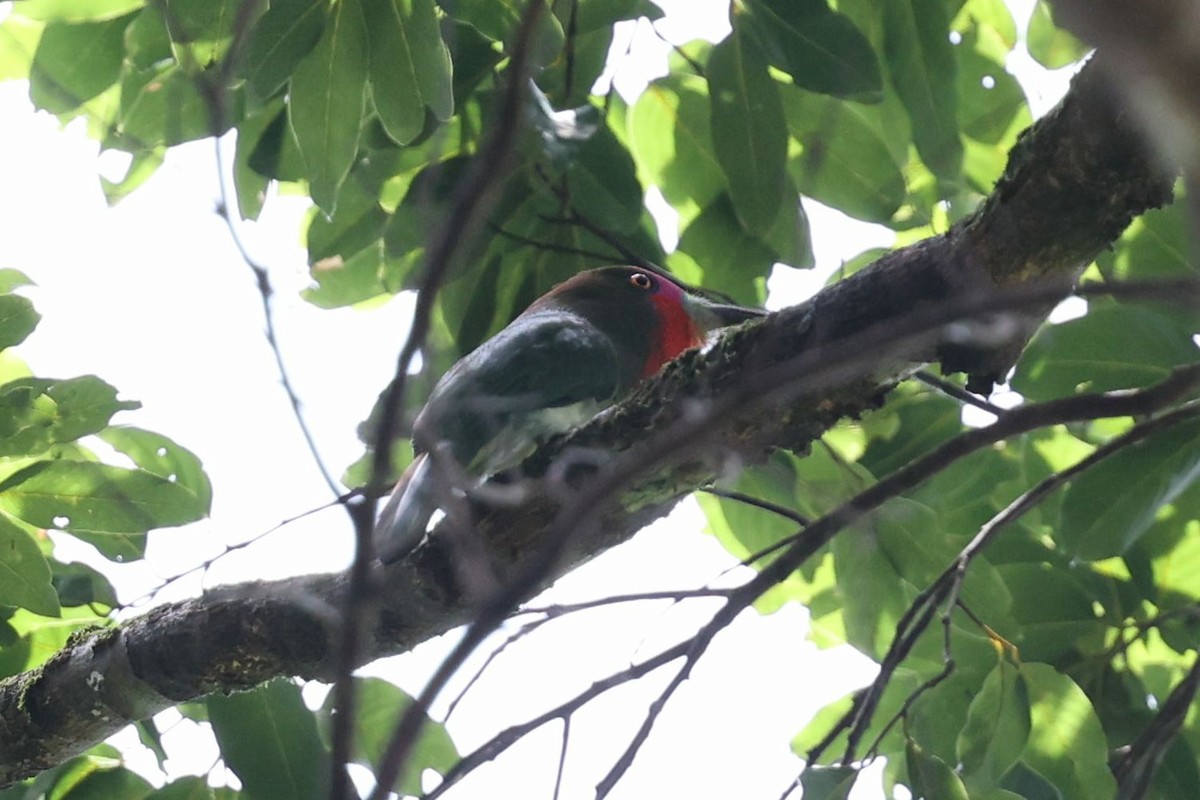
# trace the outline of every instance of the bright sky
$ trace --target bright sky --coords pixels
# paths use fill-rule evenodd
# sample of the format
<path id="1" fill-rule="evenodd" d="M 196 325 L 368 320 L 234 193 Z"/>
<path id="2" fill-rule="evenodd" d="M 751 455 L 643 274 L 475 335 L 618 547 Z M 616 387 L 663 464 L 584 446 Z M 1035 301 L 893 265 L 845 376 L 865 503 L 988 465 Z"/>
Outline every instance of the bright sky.
<path id="1" fill-rule="evenodd" d="M 211 141 L 178 147 L 151 181 L 113 209 L 107 208 L 95 176 L 105 165 L 78 122 L 63 131 L 52 117 L 32 114 L 24 84 L 0 83 L 0 172 L 5 178 L 0 217 L 6 221 L 0 267 L 21 269 L 38 284 L 28 292 L 45 318 L 20 352 L 39 376 L 98 374 L 144 407 L 119 419 L 164 433 L 200 454 L 215 487 L 212 517 L 188 529 L 153 534 L 145 563 L 112 566 L 70 539 L 60 539 L 59 555 L 104 566 L 127 601 L 175 573 L 330 499 L 291 417 L 262 329 L 262 316 L 253 279 L 215 213 L 216 181 Z M 822 704 L 869 680 L 871 666 L 847 652 L 819 652 L 805 641 L 806 613 L 791 606 L 769 617 L 746 613 L 716 640 L 685 687 L 677 694 L 614 797 L 777 798 L 801 766 L 788 749 L 790 739 Z M 308 279 L 298 227 L 306 202 L 273 196 L 258 224 L 239 226 L 254 257 L 271 270 L 282 350 L 324 457 L 337 472 L 361 453 L 354 431 L 391 374 L 408 322 L 408 297 L 371 310 L 315 310 L 297 296 Z M 705 620 L 713 605 L 697 603 L 668 610 L 663 605 L 604 610 L 551 625 L 501 658 L 449 722 L 460 751 L 467 752 L 503 726 L 528 719 L 600 678 L 677 640 Z M 551 591 L 555 600 L 586 599 L 622 592 L 702 586 L 731 564 L 730 557 L 702 530 L 703 517 L 690 502 L 669 519 L 567 577 Z M 202 585 L 340 569 L 349 562 L 352 534 L 342 511 L 335 509 L 296 523 L 217 563 Z M 580 713 L 573 724 L 564 797 L 587 796 L 626 743 L 669 673 L 663 672 Z M 561 732 L 553 725 L 463 783 L 450 797 L 551 796 Z M 817 287 L 840 261 L 891 237 L 867 226 L 846 227 L 809 206 L 820 269 L 771 284 L 783 296 Z M 726 3 L 715 0 L 655 0 L 672 14 L 657 27 L 674 41 L 723 36 Z M 369 668 L 415 692 L 453 642 L 439 640 Z M 665 71 L 665 46 L 642 24 L 636 32 L 639 59 L 619 68 L 615 81 L 622 93 L 634 93 L 652 70 Z M 203 773 L 218 754 L 184 722 L 167 739 L 182 754 L 168 765 L 173 773 Z M 161 595 L 165 600 L 196 592 L 202 584 L 188 579 Z M 855 798 L 879 798 L 877 783 L 861 780 Z M 135 752 L 132 764 L 154 771 L 151 758 Z"/>

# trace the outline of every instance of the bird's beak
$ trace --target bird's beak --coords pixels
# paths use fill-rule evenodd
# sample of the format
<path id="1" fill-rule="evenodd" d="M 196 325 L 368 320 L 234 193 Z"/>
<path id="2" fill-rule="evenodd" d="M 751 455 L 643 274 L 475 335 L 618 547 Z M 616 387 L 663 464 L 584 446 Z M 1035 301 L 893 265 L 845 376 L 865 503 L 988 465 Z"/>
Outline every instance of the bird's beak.
<path id="1" fill-rule="evenodd" d="M 685 292 L 685 300 L 689 314 L 696 323 L 706 331 L 711 331 L 722 327 L 739 324 L 748 320 L 764 316 L 768 313 L 761 309 L 714 302 L 700 296 Z"/>

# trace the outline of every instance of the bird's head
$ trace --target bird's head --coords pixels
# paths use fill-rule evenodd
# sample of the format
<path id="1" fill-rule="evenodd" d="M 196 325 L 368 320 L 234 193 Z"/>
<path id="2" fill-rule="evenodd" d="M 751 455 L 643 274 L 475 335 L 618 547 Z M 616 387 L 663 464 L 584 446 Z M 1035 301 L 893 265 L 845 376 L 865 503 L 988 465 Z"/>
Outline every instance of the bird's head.
<path id="1" fill-rule="evenodd" d="M 529 310 L 551 307 L 562 308 L 585 319 L 606 334 L 615 345 L 626 383 L 630 384 L 656 373 L 665 364 L 686 350 L 703 344 L 707 332 L 763 315 L 763 310 L 715 302 L 688 291 L 670 279 L 645 269 L 625 265 L 589 270 L 575 275 L 538 300 Z"/>

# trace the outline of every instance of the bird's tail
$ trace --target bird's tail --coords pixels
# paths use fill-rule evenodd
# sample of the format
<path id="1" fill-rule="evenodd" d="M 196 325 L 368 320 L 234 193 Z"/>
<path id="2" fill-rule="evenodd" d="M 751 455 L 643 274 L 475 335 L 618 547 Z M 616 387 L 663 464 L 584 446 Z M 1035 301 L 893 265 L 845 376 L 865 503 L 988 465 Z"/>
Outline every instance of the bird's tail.
<path id="1" fill-rule="evenodd" d="M 375 524 L 374 544 L 377 556 L 384 564 L 398 561 L 414 549 L 422 541 L 429 521 L 437 507 L 436 491 L 428 454 L 422 453 L 417 456 L 406 470 L 391 493 Z"/>

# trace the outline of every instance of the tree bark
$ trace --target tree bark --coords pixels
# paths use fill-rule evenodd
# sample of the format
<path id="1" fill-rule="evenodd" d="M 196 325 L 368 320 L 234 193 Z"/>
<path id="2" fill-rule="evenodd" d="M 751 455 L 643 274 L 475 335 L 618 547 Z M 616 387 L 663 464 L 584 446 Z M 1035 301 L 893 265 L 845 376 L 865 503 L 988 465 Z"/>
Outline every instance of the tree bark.
<path id="1" fill-rule="evenodd" d="M 1094 63 L 1082 71 L 1062 104 L 1024 133 L 1012 151 L 1006 173 L 980 208 L 944 234 L 894 252 L 800 305 L 730 332 L 704 353 L 691 353 L 588 426 L 541 448 L 523 467 L 534 487 L 518 505 L 472 508 L 471 526 L 454 526 L 455 513 L 408 559 L 377 571 L 359 664 L 402 651 L 469 620 L 500 584 L 527 598 L 585 560 L 626 539 L 733 464 L 759 459 L 775 447 L 802 450 L 836 421 L 876 406 L 886 389 L 918 365 L 936 360 L 944 369 L 967 372 L 974 387 L 986 388 L 1009 368 L 1034 329 L 1095 256 L 1114 241 L 1135 216 L 1170 201 L 1172 180 L 1151 157 Z M 191 600 L 165 605 L 114 628 L 83 632 L 41 667 L 0 683 L 0 787 L 46 769 L 100 741 L 129 723 L 207 693 L 247 689 L 278 675 L 331 680 L 336 671 L 337 618 L 347 584 L 342 575 L 309 575 L 283 581 L 228 586 Z"/>

